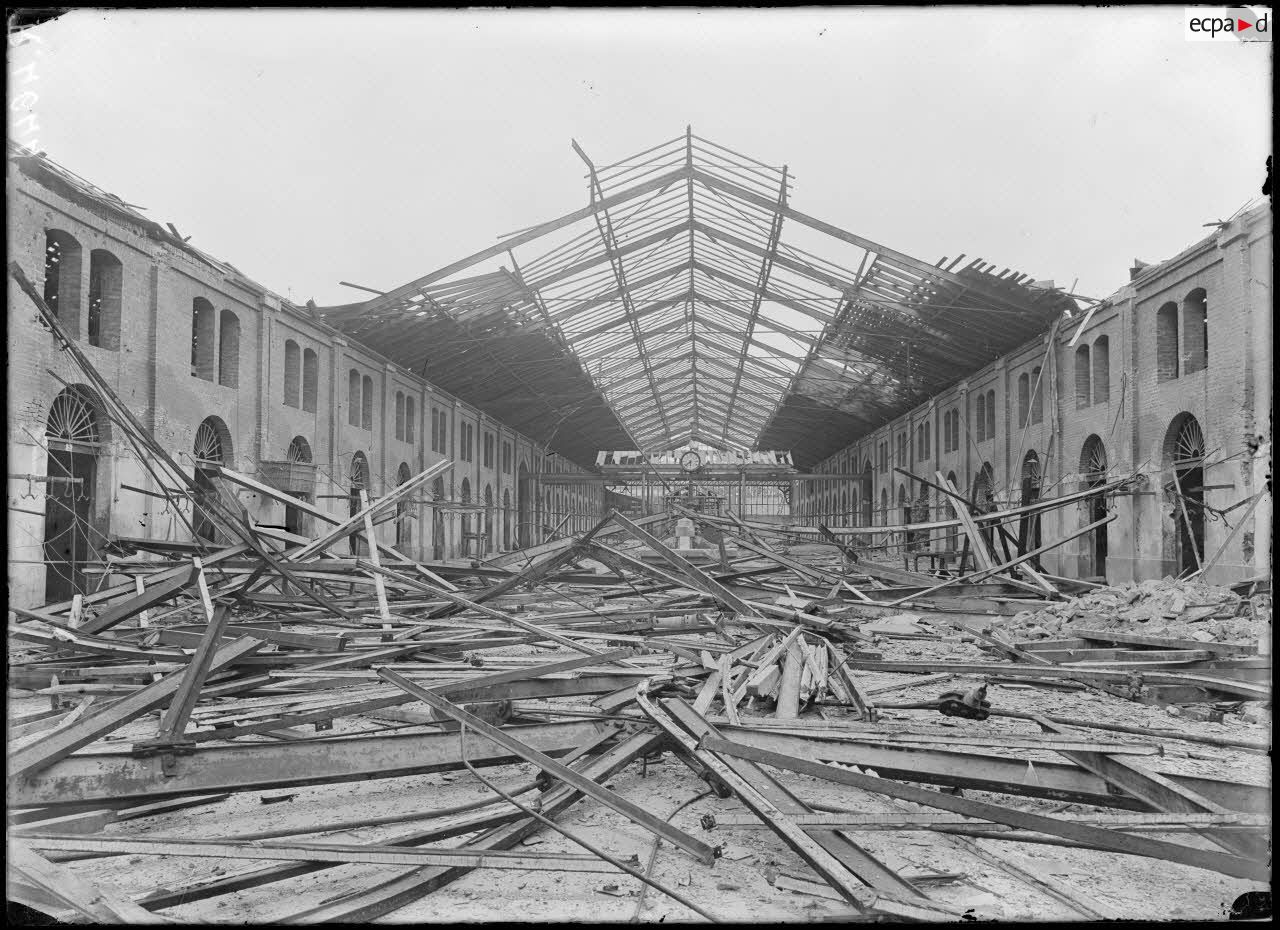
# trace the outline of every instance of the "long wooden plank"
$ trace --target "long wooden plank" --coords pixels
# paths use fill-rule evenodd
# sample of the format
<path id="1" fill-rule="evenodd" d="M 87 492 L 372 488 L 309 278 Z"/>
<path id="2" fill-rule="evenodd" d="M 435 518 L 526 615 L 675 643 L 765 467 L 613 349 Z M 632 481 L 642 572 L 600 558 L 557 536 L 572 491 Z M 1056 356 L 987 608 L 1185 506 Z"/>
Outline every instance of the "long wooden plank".
<path id="1" fill-rule="evenodd" d="M 859 845 L 852 837 L 838 828 L 806 829 L 810 837 L 854 874 L 873 888 L 909 900 L 920 902 L 929 900 L 918 889 Z M 797 823 L 797 818 L 811 813 L 811 809 L 776 779 L 755 764 L 741 760 L 720 759 L 723 763 L 754 788 L 790 820 Z M 663 708 L 695 739 L 720 735 L 712 725 L 694 709 L 681 702 L 670 701 Z"/>
<path id="2" fill-rule="evenodd" d="M 129 751 L 90 751 L 70 756 L 9 785 L 9 808 L 83 806 L 130 799 L 151 800 L 168 796 L 345 782 L 460 769 L 458 733 L 423 733 L 305 740 L 286 744 L 259 742 L 197 748 L 187 754 L 177 754 L 166 769 L 158 757 L 136 757 Z M 562 754 L 616 728 L 610 725 L 581 721 L 510 728 L 524 742 L 548 753 Z M 466 735 L 466 754 L 476 766 L 520 762 L 520 757 L 475 734 Z"/>
<path id="3" fill-rule="evenodd" d="M 159 681 L 119 700 L 110 706 L 10 756 L 8 762 L 8 783 L 11 789 L 29 776 L 69 756 L 78 749 L 91 743 L 122 725 L 166 704 L 177 693 L 185 678 L 185 671 L 170 674 Z M 217 650 L 210 661 L 208 669 L 211 673 L 227 666 L 237 659 L 258 649 L 263 643 L 247 635 Z"/>
<path id="4" fill-rule="evenodd" d="M 115 605 L 93 618 L 79 625 L 76 629 L 81 633 L 94 634 L 110 628 L 125 620 L 137 615 L 180 594 L 188 588 L 195 579 L 197 569 L 193 566 L 189 566 L 170 579 L 152 583 L 145 587 L 142 593 L 128 600 Z"/>
<path id="5" fill-rule="evenodd" d="M 918 747 L 907 748 L 873 743 L 856 744 L 768 731 L 759 727 L 736 729 L 731 736 L 740 743 L 814 761 L 830 761 L 872 768 L 887 778 L 953 788 L 964 788 L 1128 810 L 1149 810 L 1148 806 L 1128 795 L 1116 792 L 1105 780 L 1073 764 L 1037 761 L 1031 769 L 1024 758 L 964 751 Z M 1270 798 L 1268 787 L 1185 776 L 1169 776 L 1171 780 L 1211 799 L 1232 811 L 1251 813 L 1269 808 Z"/>
<path id="6" fill-rule="evenodd" d="M 1194 813 L 1227 814 L 1227 809 L 1131 759 L 1123 758 L 1112 752 L 1079 750 L 1063 747 L 1056 751 L 1159 811 L 1167 813 Z M 1222 847 L 1242 855 L 1262 859 L 1267 858 L 1269 844 L 1250 837 L 1238 837 L 1206 831 L 1205 836 Z M 1032 717 L 1046 732 L 1062 735 L 1068 731 L 1038 714 Z"/>
<path id="7" fill-rule="evenodd" d="M 722 753 L 903 800 L 1054 836 L 1059 836 L 1102 849 L 1156 858 L 1256 881 L 1270 881 L 1270 868 L 1239 856 L 1188 847 L 1173 843 L 1122 833 L 939 792 L 752 747 L 722 739 L 706 738 L 702 744 L 711 752 Z"/>
<path id="8" fill-rule="evenodd" d="M 744 804 L 765 822 L 780 838 L 849 902 L 862 911 L 878 910 L 908 919 L 938 919 L 939 912 L 951 914 L 951 909 L 936 902 L 908 900 L 867 888 L 847 866 L 799 827 L 751 782 L 743 777 L 716 754 L 704 748 L 705 739 L 696 739 L 678 724 L 666 709 L 656 705 L 641 685 L 637 690 L 637 701 L 646 715 L 680 746 L 683 754 L 694 759 L 724 782 Z"/>
<path id="9" fill-rule="evenodd" d="M 166 836 L 129 837 L 90 837 L 42 832 L 23 834 L 23 841 L 36 849 L 114 854 L 133 854 L 193 857 L 414 866 L 441 865 L 513 870 L 549 870 L 571 872 L 615 872 L 613 867 L 594 856 L 573 854 L 545 854 L 461 848 L 431 850 L 329 843 L 257 841 L 251 842 L 233 842 Z"/>
<path id="10" fill-rule="evenodd" d="M 35 853 L 25 841 L 10 837 L 7 850 L 7 868 L 11 874 L 16 873 L 41 891 L 87 918 L 91 923 L 112 924 L 140 924 L 145 925 L 166 924 L 171 922 L 151 913 L 122 894 L 95 884 L 65 868 L 54 864 Z"/>

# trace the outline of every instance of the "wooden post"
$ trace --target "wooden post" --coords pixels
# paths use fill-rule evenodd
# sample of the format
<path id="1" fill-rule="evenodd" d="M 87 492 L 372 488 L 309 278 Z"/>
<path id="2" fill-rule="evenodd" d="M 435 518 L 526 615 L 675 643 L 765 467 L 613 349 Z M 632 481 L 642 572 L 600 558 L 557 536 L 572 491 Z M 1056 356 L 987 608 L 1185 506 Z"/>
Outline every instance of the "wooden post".
<path id="1" fill-rule="evenodd" d="M 139 628 L 147 628 L 150 624 L 149 611 L 144 609 L 138 614 L 138 624 Z M 135 590 L 138 596 L 142 596 L 145 592 L 145 586 L 142 576 L 135 576 Z"/>
<path id="2" fill-rule="evenodd" d="M 364 525 L 369 551 L 369 561 L 377 568 L 381 568 L 373 522 L 366 491 L 362 488 L 358 490 L 360 510 L 364 512 Z M 393 628 L 387 599 L 384 577 L 379 573 L 373 573 L 373 577 L 379 613 L 383 621 L 383 631 L 389 631 Z M 382 637 L 382 641 L 387 641 L 390 637 L 389 632 Z"/>
<path id="3" fill-rule="evenodd" d="M 776 719 L 797 719 L 799 714 L 799 692 L 804 661 L 798 646 L 793 644 L 788 650 L 783 660 L 782 673 L 778 688 L 778 695 L 775 715 Z"/>

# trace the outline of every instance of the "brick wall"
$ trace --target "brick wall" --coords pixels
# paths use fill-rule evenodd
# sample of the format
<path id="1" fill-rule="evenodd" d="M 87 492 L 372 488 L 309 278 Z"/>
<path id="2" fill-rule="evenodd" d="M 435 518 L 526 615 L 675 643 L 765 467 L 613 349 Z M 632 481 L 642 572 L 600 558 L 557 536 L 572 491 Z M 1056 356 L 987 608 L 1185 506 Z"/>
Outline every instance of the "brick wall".
<path id="1" fill-rule="evenodd" d="M 1157 577 L 1177 572 L 1176 500 L 1164 491 L 1173 474 L 1169 435 L 1182 415 L 1194 416 L 1204 434 L 1206 457 L 1204 500 L 1208 507 L 1223 510 L 1263 489 L 1270 469 L 1271 341 L 1271 229 L 1269 212 L 1261 207 L 1168 261 L 1152 266 L 1095 311 L 1082 329 L 1082 316 L 1063 322 L 1049 358 L 1045 336 L 1032 341 L 817 464 L 813 472 L 848 473 L 872 461 L 873 524 L 897 523 L 897 492 L 905 476 L 878 471 L 878 444 L 888 441 L 893 455 L 898 433 L 928 418 L 935 428 L 932 460 L 904 466 L 931 481 L 936 470 L 955 473 L 958 488 L 967 495 L 984 464 L 993 466 L 998 503 L 1020 504 L 1022 467 L 1030 451 L 1039 458 L 1045 497 L 1082 489 L 1081 453 L 1092 436 L 1102 442 L 1111 475 L 1139 471 L 1145 477 L 1136 492 L 1110 498 L 1117 519 L 1107 527 L 1106 577 L 1112 582 Z M 1270 498 L 1268 494 L 1207 577 L 1227 583 L 1268 569 L 1270 554 Z M 856 507 L 840 513 L 843 490 L 852 483 L 854 497 L 862 493 L 861 481 L 806 482 L 797 492 L 799 511 L 812 523 L 824 514 L 828 522 L 863 525 L 866 521 Z M 1049 572 L 1076 577 L 1091 570 L 1090 540 L 1085 537 L 1046 553 L 1042 560 Z M 1018 378 L 1041 367 L 1043 419 L 1019 424 Z M 1091 521 L 1086 506 L 1074 506 L 1044 517 L 1041 538 L 1048 543 Z M 1206 559 L 1219 551 L 1244 510 L 1239 507 L 1224 520 L 1206 519 L 1201 556 Z M 975 420 L 978 397 L 995 390 L 996 434 L 979 441 Z M 1166 303 L 1176 307 L 1179 333 L 1176 349 L 1160 345 L 1157 316 Z M 944 435 L 945 414 L 952 409 L 960 410 L 960 446 L 948 451 Z M 1186 320 L 1194 318 L 1203 292 L 1207 326 L 1186 337 Z M 1082 347 L 1087 347 L 1091 364 L 1077 388 L 1075 361 Z M 882 490 L 889 490 L 890 510 L 887 521 L 880 506 Z M 934 519 L 945 517 L 936 493 L 931 499 Z M 1208 361 L 1202 369 L 1193 361 L 1202 352 Z M 931 544 L 940 545 L 944 533 L 937 531 Z"/>
<path id="2" fill-rule="evenodd" d="M 498 551 L 519 508 L 518 464 L 530 475 L 529 494 L 536 494 L 538 475 L 546 471 L 584 473 L 507 425 L 492 420 L 424 380 L 368 350 L 228 268 L 147 233 L 144 222 L 133 223 L 92 198 L 56 191 L 14 167 L 8 176 L 10 255 L 39 289 L 44 285 L 47 230 L 63 230 L 80 244 L 79 305 L 59 313 L 60 319 L 78 319 L 75 336 L 105 380 L 181 465 L 190 468 L 196 430 L 207 417 L 218 417 L 230 435 L 229 466 L 252 476 L 261 460 L 283 461 L 294 436 L 306 440 L 317 468 L 316 507 L 345 519 L 352 457 L 361 451 L 369 461 L 371 493 L 382 494 L 394 486 L 402 463 L 414 474 L 449 456 L 456 464 L 445 477 L 446 496 L 454 500 L 463 477 L 469 477 L 473 502 L 491 487 L 496 513 L 488 551 Z M 40 325 L 25 294 L 10 288 L 7 435 L 11 474 L 45 475 L 48 466 L 44 435 L 51 402 L 66 383 L 83 380 Z M 122 488 L 122 484 L 155 492 L 156 482 L 104 418 L 99 418 L 101 439 L 90 531 L 100 542 L 112 535 L 183 540 L 191 535 L 166 502 Z M 44 489 L 39 483 L 9 478 L 9 586 L 15 605 L 44 603 Z M 211 380 L 192 375 L 192 310 L 197 297 L 209 303 L 218 321 L 227 310 L 239 321 L 236 385 L 220 384 L 216 350 Z M 120 262 L 119 333 L 98 348 L 87 343 L 90 254 L 105 249 Z M 315 411 L 284 404 L 284 345 L 289 339 L 318 355 Z M 405 548 L 413 557 L 432 558 L 431 488 L 412 495 Z M 373 381 L 373 430 L 348 424 L 346 371 L 354 367 Z M 259 523 L 284 524 L 283 505 L 242 490 L 237 496 Z M 432 407 L 449 409 L 453 434 L 447 455 L 430 450 Z M 581 522 L 600 517 L 604 489 L 586 483 L 574 489 Z M 413 442 L 395 434 L 395 393 L 415 398 Z M 476 425 L 474 461 L 457 461 L 456 429 L 460 420 Z M 441 517 L 447 529 L 444 557 L 461 554 L 460 523 L 454 510 Z M 483 434 L 496 437 L 493 467 L 482 467 Z M 395 523 L 388 521 L 377 530 L 380 541 L 395 544 Z M 501 471 L 502 442 L 512 443 L 512 472 Z M 500 511 L 505 491 L 512 502 L 509 514 Z"/>

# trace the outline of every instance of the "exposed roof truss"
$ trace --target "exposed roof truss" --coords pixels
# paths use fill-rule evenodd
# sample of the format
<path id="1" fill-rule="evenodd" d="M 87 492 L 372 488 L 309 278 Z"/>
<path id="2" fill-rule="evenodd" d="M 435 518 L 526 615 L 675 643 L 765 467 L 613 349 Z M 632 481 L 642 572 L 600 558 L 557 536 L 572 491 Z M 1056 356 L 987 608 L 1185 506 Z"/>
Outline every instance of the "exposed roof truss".
<path id="1" fill-rule="evenodd" d="M 786 166 L 774 167 L 694 135 L 685 134 L 614 164 L 597 166 L 574 141 L 573 147 L 587 166 L 588 206 L 509 236 L 495 245 L 362 304 L 327 309 L 326 318 L 394 357 L 413 351 L 446 320 L 492 340 L 537 334 L 541 348 L 532 358 L 510 359 L 525 407 L 541 404 L 558 427 L 568 420 L 584 448 L 619 446 L 619 432 L 645 452 L 663 452 L 696 440 L 722 449 L 795 448 L 810 462 L 820 450 L 805 434 L 867 430 L 1045 328 L 1054 316 L 1076 305 L 1061 291 L 1027 285 L 1026 276 L 1005 270 L 997 275 L 981 261 L 928 264 L 807 215 L 791 206 L 792 177 Z M 428 372 L 459 393 L 486 393 L 463 376 L 481 362 L 474 349 Z M 505 255 L 512 267 L 466 277 L 459 274 Z M 486 399 L 502 406 L 516 385 L 507 384 L 507 394 Z M 580 407 L 595 410 L 596 420 L 581 420 Z"/>

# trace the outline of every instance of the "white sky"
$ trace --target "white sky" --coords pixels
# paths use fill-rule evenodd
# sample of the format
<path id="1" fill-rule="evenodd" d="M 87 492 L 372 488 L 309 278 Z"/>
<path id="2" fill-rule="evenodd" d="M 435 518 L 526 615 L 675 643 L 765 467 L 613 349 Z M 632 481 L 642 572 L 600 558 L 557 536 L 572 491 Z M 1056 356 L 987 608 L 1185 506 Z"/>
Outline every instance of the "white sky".
<path id="1" fill-rule="evenodd" d="M 338 279 L 389 289 L 493 243 L 498 235 L 565 214 L 588 202 L 584 168 L 569 146 L 574 137 L 598 164 L 613 162 L 693 128 L 697 134 L 793 172 L 795 208 L 930 262 L 963 252 L 1101 297 L 1123 284 L 1134 256 L 1152 262 L 1175 254 L 1258 193 L 1271 138 L 1271 43 L 1187 43 L 1181 5 L 1147 8 L 945 8 L 862 10 L 418 12 L 80 11 L 33 30 L 40 40 L 10 51 L 10 69 L 34 62 L 29 83 L 10 82 L 10 98 L 27 89 L 35 133 L 9 133 L 162 222 L 173 222 L 196 245 L 283 294 L 324 305 L 364 299 Z"/>

